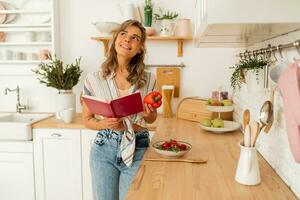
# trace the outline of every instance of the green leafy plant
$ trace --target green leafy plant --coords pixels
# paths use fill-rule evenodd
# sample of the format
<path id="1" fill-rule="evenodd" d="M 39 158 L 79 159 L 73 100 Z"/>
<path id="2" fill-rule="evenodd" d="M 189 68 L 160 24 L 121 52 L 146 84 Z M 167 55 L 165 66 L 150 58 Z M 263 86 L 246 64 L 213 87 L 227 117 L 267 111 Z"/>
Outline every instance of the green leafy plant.
<path id="1" fill-rule="evenodd" d="M 47 87 L 51 87 L 55 88 L 59 90 L 70 90 L 78 83 L 80 75 L 81 75 L 82 71 L 80 68 L 80 64 L 81 58 L 75 60 L 75 64 L 68 64 L 64 65 L 62 61 L 57 58 L 55 54 L 54 59 L 50 53 L 48 57 L 50 61 L 49 63 L 41 63 L 39 64 L 37 69 L 36 70 L 32 70 L 35 74 L 39 76 L 38 79 L 42 84 L 46 84 Z"/>
<path id="2" fill-rule="evenodd" d="M 157 21 L 158 20 L 171 19 L 169 20 L 174 19 L 178 17 L 178 13 L 176 12 L 166 11 L 165 13 L 160 7 L 159 9 L 159 13 L 154 13 L 154 19 Z"/>
<path id="3" fill-rule="evenodd" d="M 153 9 L 153 5 L 151 1 L 152 0 L 145 0 L 144 15 L 144 25 L 147 27 L 151 27 L 152 23 L 152 17 Z"/>
<path id="4" fill-rule="evenodd" d="M 257 79 L 258 82 L 258 76 L 261 68 L 262 70 L 269 62 L 269 61 L 261 57 L 252 57 L 254 58 L 241 59 L 238 64 L 237 64 L 233 67 L 234 71 L 231 76 L 230 80 L 232 89 L 234 90 L 239 89 L 241 88 L 241 84 L 245 82 L 245 75 L 248 71 L 253 70 L 255 71 Z"/>

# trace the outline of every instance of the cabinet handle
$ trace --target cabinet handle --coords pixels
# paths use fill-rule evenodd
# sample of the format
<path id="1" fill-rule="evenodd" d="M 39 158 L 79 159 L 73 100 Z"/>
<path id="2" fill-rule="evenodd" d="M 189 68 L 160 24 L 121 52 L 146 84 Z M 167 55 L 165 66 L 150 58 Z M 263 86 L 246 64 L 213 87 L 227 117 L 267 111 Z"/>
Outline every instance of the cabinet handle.
<path id="1" fill-rule="evenodd" d="M 51 135 L 51 136 L 56 137 L 61 137 L 62 135 L 58 133 L 54 133 L 52 134 Z"/>

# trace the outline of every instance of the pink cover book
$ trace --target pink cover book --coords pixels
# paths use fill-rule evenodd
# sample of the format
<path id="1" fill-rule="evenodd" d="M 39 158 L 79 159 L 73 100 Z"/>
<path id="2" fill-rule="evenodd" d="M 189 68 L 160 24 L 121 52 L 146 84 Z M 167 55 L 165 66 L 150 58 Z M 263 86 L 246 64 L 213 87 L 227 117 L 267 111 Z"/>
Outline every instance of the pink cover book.
<path id="1" fill-rule="evenodd" d="M 105 100 L 92 96 L 83 95 L 82 98 L 85 103 L 89 109 L 93 114 L 102 115 L 100 116 L 118 118 L 124 117 L 144 111 L 143 110 L 143 105 L 141 96 L 140 92 L 136 92 L 136 93 L 131 94 L 109 101 Z"/>

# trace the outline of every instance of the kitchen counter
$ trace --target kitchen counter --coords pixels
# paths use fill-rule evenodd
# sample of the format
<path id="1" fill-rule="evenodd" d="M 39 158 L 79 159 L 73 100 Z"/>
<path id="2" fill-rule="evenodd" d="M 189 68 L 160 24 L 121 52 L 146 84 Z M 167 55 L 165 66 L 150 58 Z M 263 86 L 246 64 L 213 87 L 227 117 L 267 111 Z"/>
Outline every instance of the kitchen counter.
<path id="1" fill-rule="evenodd" d="M 32 128 L 59 128 L 82 129 L 86 129 L 86 128 L 82 122 L 82 117 L 81 113 L 76 113 L 75 120 L 74 118 L 73 122 L 68 124 L 63 122 L 62 120 L 57 120 L 54 116 L 38 122 L 32 124 Z M 156 128 L 156 122 L 152 124 L 148 124 L 148 128 L 150 131 L 154 131 Z"/>
<path id="2" fill-rule="evenodd" d="M 135 177 L 127 195 L 127 200 L 181 200 L 185 199 L 196 200 L 202 199 L 207 200 L 218 200 L 222 199 L 233 200 L 243 200 L 256 199 L 267 200 L 298 199 L 294 194 L 259 153 L 258 159 L 261 177 L 261 184 L 254 186 L 247 186 L 239 184 L 234 180 L 235 172 L 239 157 L 240 150 L 237 143 L 242 140 L 242 135 L 240 131 L 229 133 L 212 133 L 201 130 L 197 123 L 173 118 L 160 118 L 157 123 L 156 133 L 151 143 L 160 140 L 172 138 L 188 142 L 193 145 L 192 150 L 186 154 L 184 158 L 196 159 L 207 158 L 208 162 L 204 164 L 196 164 L 177 162 L 161 162 L 145 161 L 145 158 L 161 157 L 150 148 L 146 152 L 140 168 Z M 142 168 L 144 168 L 144 173 L 140 173 Z"/>

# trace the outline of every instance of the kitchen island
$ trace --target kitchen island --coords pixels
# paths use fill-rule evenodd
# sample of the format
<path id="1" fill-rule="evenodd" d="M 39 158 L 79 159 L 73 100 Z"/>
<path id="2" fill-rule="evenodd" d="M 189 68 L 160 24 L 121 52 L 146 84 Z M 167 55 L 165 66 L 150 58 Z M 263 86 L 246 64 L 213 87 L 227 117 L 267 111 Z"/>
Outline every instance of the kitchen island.
<path id="1" fill-rule="evenodd" d="M 188 199 L 197 200 L 201 199 L 208 200 L 219 200 L 223 199 L 230 200 L 244 200 L 254 199 L 269 200 L 298 199 L 295 195 L 276 173 L 260 154 L 258 154 L 258 159 L 261 177 L 261 184 L 254 186 L 247 186 L 237 183 L 234 178 L 240 151 L 238 144 L 242 139 L 242 133 L 238 131 L 230 133 L 212 133 L 201 130 L 197 123 L 173 118 L 164 118 L 160 117 L 157 123 L 156 133 L 150 144 L 156 141 L 168 139 L 173 139 L 185 141 L 190 143 L 194 146 L 191 151 L 182 158 L 192 159 L 208 159 L 208 162 L 204 164 L 196 164 L 177 162 L 171 162 L 145 161 L 146 158 L 161 157 L 154 152 L 152 148 L 148 149 L 145 155 L 140 168 L 133 181 L 126 198 L 128 200 L 181 200 Z"/>

